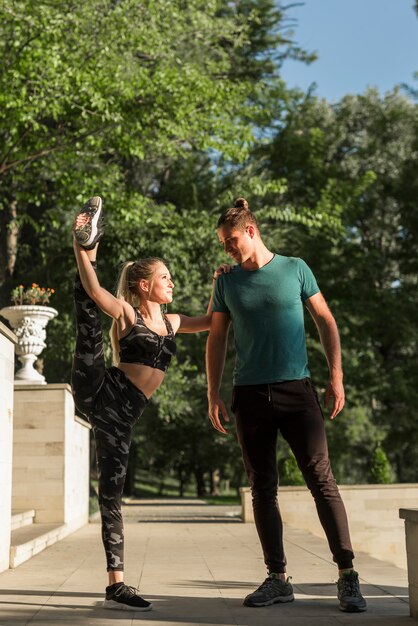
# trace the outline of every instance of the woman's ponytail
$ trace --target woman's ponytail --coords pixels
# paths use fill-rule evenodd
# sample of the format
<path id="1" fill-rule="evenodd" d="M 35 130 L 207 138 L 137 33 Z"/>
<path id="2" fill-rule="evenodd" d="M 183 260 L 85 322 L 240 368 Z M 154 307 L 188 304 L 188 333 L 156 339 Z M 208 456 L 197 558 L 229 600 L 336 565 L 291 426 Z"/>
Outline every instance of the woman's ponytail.
<path id="1" fill-rule="evenodd" d="M 162 259 L 155 257 L 148 257 L 132 262 L 133 261 L 126 262 L 121 266 L 115 290 L 115 297 L 131 304 L 133 308 L 138 308 L 140 303 L 138 284 L 141 279 L 151 281 L 157 265 L 165 263 Z M 110 338 L 112 347 L 113 359 L 114 366 L 119 366 L 119 353 L 120 349 L 117 331 L 117 323 L 113 319 L 110 331 Z"/>
<path id="2" fill-rule="evenodd" d="M 115 289 L 115 297 L 122 300 L 126 301 L 134 307 L 137 307 L 139 303 L 139 298 L 131 289 L 131 284 L 130 275 L 132 272 L 132 268 L 135 264 L 135 262 L 130 261 L 123 264 L 120 270 Z M 113 363 L 115 366 L 119 366 L 119 341 L 117 331 L 117 324 L 116 320 L 112 320 L 111 328 L 109 333 L 112 347 Z"/>

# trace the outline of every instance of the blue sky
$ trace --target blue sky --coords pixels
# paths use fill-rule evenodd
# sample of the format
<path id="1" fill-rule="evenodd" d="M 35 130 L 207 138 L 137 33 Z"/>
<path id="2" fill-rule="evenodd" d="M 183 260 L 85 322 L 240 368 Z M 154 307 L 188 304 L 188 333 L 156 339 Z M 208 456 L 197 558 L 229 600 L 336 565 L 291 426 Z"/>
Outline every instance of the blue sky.
<path id="1" fill-rule="evenodd" d="M 414 10 L 414 0 L 304 0 L 304 5 L 290 8 L 286 15 L 297 19 L 294 38 L 301 47 L 318 53 L 318 60 L 308 66 L 298 62 L 286 61 L 281 73 L 289 86 L 297 86 L 305 90 L 313 83 L 317 83 L 316 95 L 334 101 L 349 93 L 355 94 L 363 93 L 368 86 L 376 87 L 383 93 L 393 88 L 395 84 L 403 83 L 418 86 L 413 76 L 418 69 L 418 19 Z"/>

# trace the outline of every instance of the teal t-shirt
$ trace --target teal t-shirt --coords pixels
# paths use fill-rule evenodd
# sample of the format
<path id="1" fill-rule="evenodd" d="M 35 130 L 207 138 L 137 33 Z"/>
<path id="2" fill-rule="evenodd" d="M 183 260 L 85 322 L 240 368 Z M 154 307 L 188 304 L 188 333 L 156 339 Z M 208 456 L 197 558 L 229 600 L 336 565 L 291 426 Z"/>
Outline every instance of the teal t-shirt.
<path id="1" fill-rule="evenodd" d="M 303 302 L 320 291 L 312 271 L 301 258 L 281 256 L 276 254 L 268 264 L 254 271 L 243 270 L 240 265 L 233 267 L 231 271 L 218 277 L 215 286 L 213 311 L 227 313 L 231 316 L 235 339 L 236 357 L 234 385 L 248 385 L 277 382 L 299 379 L 309 376 L 304 320 Z"/>

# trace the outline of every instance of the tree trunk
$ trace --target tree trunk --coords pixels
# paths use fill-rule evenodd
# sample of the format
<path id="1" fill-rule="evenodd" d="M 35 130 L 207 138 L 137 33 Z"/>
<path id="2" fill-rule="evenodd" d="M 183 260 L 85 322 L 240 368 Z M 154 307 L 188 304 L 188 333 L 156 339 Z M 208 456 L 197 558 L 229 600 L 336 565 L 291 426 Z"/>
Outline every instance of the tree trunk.
<path id="1" fill-rule="evenodd" d="M 10 219 L 7 234 L 7 267 L 9 275 L 11 276 L 13 275 L 16 263 L 18 244 L 18 238 L 19 230 L 17 218 L 17 201 L 13 200 L 10 205 L 9 210 Z"/>
<path id="2" fill-rule="evenodd" d="M 18 244 L 19 227 L 17 217 L 17 200 L 12 200 L 9 205 L 9 210 L 4 213 L 1 220 L 0 263 L 0 286 L 4 284 L 8 277 L 13 276 L 16 263 Z"/>
<path id="3" fill-rule="evenodd" d="M 202 497 L 206 496 L 206 487 L 204 477 L 204 473 L 202 469 L 197 467 L 194 471 L 196 482 L 197 497 Z"/>
<path id="4" fill-rule="evenodd" d="M 178 472 L 179 490 L 179 497 L 183 498 L 182 497 L 184 496 L 185 482 L 184 475 L 183 471 L 181 467 L 180 468 L 179 466 L 177 474 Z"/>
<path id="5" fill-rule="evenodd" d="M 210 486 L 211 490 L 210 492 L 212 496 L 217 496 L 221 495 L 221 474 L 219 469 L 218 468 L 216 469 L 211 471 L 210 476 Z"/>

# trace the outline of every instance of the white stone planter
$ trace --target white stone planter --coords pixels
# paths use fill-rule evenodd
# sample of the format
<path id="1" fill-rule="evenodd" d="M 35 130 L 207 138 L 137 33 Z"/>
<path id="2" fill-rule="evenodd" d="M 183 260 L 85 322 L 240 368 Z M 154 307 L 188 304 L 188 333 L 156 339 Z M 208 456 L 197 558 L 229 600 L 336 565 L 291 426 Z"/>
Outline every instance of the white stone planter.
<path id="1" fill-rule="evenodd" d="M 15 384 L 46 384 L 45 378 L 38 372 L 34 368 L 34 363 L 39 355 L 46 346 L 45 340 L 46 336 L 45 328 L 48 322 L 59 314 L 54 308 L 42 305 L 17 305 L 0 309 L 0 315 L 4 317 L 10 324 L 18 340 L 15 350 L 18 356 L 22 366 L 16 373 L 15 378 Z"/>

